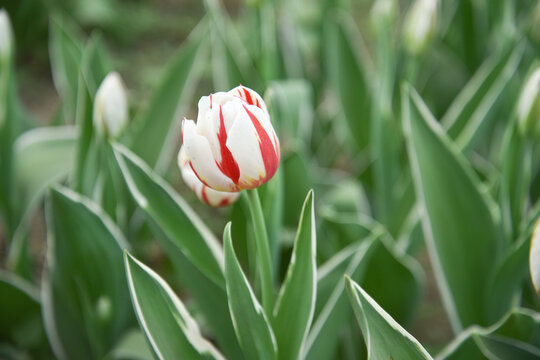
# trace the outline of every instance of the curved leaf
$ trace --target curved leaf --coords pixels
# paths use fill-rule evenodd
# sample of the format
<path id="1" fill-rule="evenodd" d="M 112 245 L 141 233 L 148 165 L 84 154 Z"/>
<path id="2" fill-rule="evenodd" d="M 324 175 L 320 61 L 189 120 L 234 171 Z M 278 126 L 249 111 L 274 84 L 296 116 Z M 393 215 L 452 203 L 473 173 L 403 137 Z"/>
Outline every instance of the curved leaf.
<path id="1" fill-rule="evenodd" d="M 174 293 L 165 281 L 149 268 L 125 252 L 124 259 L 129 288 L 135 311 L 141 327 L 157 358 L 162 359 L 224 359 L 208 340 L 203 338 L 197 324 L 178 297 Z"/>
<path id="2" fill-rule="evenodd" d="M 42 294 L 45 324 L 48 336 L 56 356 L 61 359 L 91 359 L 103 357 L 120 337 L 132 320 L 132 311 L 129 305 L 129 297 L 122 264 L 122 249 L 127 246 L 123 236 L 101 209 L 81 196 L 66 188 L 56 188 L 51 191 L 47 206 L 48 243 L 47 266 L 43 276 Z"/>

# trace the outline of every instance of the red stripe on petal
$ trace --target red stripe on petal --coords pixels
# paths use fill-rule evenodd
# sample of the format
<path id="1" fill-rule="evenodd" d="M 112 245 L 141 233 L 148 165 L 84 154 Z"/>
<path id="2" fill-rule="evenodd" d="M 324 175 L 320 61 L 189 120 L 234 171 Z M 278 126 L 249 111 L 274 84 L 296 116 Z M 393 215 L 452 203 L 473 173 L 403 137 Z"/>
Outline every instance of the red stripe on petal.
<path id="1" fill-rule="evenodd" d="M 212 94 L 210 94 L 209 98 L 210 96 L 210 104 L 209 108 L 212 109 Z"/>
<path id="2" fill-rule="evenodd" d="M 208 186 L 207 182 L 202 179 L 194 168 L 191 161 L 188 162 L 190 167 L 198 179 L 206 186 Z"/>
<path id="3" fill-rule="evenodd" d="M 224 207 L 230 205 L 230 203 L 231 203 L 229 198 L 223 198 L 218 205 L 220 207 Z"/>
<path id="4" fill-rule="evenodd" d="M 250 93 L 248 89 L 244 88 L 243 87 L 243 91 L 245 95 L 246 101 L 247 103 L 251 105 L 255 105 L 254 101 L 253 103 L 253 98 L 252 98 Z"/>
<path id="5" fill-rule="evenodd" d="M 239 167 L 236 161 L 229 150 L 226 145 L 227 137 L 224 121 L 222 109 L 220 104 L 220 127 L 217 136 L 219 143 L 220 147 L 221 161 L 216 163 L 219 169 L 224 175 L 228 177 L 232 180 L 234 184 L 237 184 L 240 176 L 240 172 Z"/>
<path id="6" fill-rule="evenodd" d="M 256 116 L 246 108 L 244 104 L 244 109 L 250 118 L 256 130 L 257 134 L 262 157 L 266 172 L 266 176 L 265 179 L 270 179 L 275 173 L 277 169 L 279 162 L 279 150 L 276 151 L 272 142 L 266 131 L 260 123 Z"/>
<path id="7" fill-rule="evenodd" d="M 206 192 L 206 188 L 207 187 L 203 186 L 201 191 L 201 195 L 202 199 L 207 205 L 211 205 Z"/>

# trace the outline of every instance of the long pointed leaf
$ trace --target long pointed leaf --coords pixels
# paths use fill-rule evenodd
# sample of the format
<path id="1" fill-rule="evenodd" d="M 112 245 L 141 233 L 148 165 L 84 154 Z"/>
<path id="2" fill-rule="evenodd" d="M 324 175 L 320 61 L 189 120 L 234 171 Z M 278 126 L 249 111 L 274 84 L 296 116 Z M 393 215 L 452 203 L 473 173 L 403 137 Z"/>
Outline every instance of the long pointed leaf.
<path id="1" fill-rule="evenodd" d="M 404 89 L 403 107 L 404 124 L 415 189 L 423 211 L 422 223 L 431 261 L 434 267 L 443 301 L 455 331 L 472 324 L 485 324 L 486 281 L 499 257 L 502 244 L 495 220 L 491 212 L 489 197 L 481 192 L 479 182 L 468 163 L 446 136 L 418 95 L 411 88 L 410 99 L 408 89 Z"/>
<path id="2" fill-rule="evenodd" d="M 313 197 L 313 191 L 310 191 L 306 197 L 299 223 L 294 247 L 289 267 L 275 306 L 273 326 L 278 344 L 280 359 L 296 359 L 300 354 L 312 320 L 314 312 L 316 295 L 316 240 Z"/>
<path id="3" fill-rule="evenodd" d="M 124 258 L 127 277 L 132 300 L 139 323 L 144 332 L 155 354 L 158 359 L 224 359 L 210 342 L 203 338 L 197 324 L 180 300 L 166 282 L 153 271 L 126 252 Z"/>
<path id="4" fill-rule="evenodd" d="M 47 270 L 44 274 L 42 290 L 45 323 L 48 336 L 56 356 L 61 359 L 90 359 L 102 357 L 117 341 L 132 319 L 132 313 L 122 265 L 122 251 L 127 245 L 121 234 L 108 217 L 94 204 L 68 189 L 63 188 L 51 190 L 47 208 L 48 238 Z"/>
<path id="5" fill-rule="evenodd" d="M 242 270 L 234 252 L 231 236 L 231 225 L 229 222 L 224 231 L 225 261 L 225 273 L 229 306 L 238 339 L 244 351 L 245 356 L 249 359 L 277 359 L 277 346 L 275 337 L 270 324 L 264 313 L 262 306 L 258 301 L 249 283 Z"/>
<path id="6" fill-rule="evenodd" d="M 407 360 L 432 359 L 428 352 L 423 348 L 421 344 L 404 329 L 369 296 L 359 285 L 353 282 L 350 278 L 346 277 L 347 287 L 351 303 L 365 340 L 368 351 L 368 360 L 373 359 L 394 359 Z"/>

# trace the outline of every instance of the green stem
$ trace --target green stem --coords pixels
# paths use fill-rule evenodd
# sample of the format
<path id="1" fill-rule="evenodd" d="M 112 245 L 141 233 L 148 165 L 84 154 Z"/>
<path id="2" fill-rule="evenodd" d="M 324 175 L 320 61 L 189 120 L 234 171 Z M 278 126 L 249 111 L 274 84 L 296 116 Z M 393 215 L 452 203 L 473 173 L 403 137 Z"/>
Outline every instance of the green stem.
<path id="1" fill-rule="evenodd" d="M 262 289 L 262 301 L 264 310 L 267 316 L 271 316 L 274 298 L 274 289 L 270 251 L 267 232 L 261 205 L 257 189 L 253 189 L 247 191 L 250 212 L 254 228 L 255 236 L 256 251 L 259 265 L 258 268 L 260 272 Z"/>

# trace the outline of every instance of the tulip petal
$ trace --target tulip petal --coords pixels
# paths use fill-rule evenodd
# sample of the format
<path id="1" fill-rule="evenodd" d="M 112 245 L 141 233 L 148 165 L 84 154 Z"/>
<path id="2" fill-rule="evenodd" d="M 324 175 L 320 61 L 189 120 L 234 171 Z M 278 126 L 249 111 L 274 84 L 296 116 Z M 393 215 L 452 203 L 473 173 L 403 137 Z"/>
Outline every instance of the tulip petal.
<path id="1" fill-rule="evenodd" d="M 191 120 L 185 120 L 183 124 L 183 137 L 186 154 L 190 165 L 197 177 L 206 185 L 216 190 L 228 192 L 240 190 L 236 184 L 229 178 L 221 172 L 215 159 L 212 153 L 208 139 L 197 133 L 195 123 Z"/>
<path id="2" fill-rule="evenodd" d="M 253 90 L 242 85 L 241 85 L 228 92 L 236 96 L 238 96 L 249 104 L 257 107 L 268 113 L 267 107 L 262 98 L 258 93 Z"/>
<path id="3" fill-rule="evenodd" d="M 255 128 L 246 113 L 238 115 L 234 123 L 229 132 L 226 146 L 230 151 L 232 155 L 235 159 L 239 167 L 240 173 L 239 185 L 243 188 L 252 188 L 258 186 L 259 179 L 266 177 L 266 173 Z"/>
<path id="4" fill-rule="evenodd" d="M 194 192 L 200 200 L 213 207 L 221 207 L 230 205 L 237 200 L 239 193 L 229 192 L 222 192 L 214 190 L 204 185 L 198 178 L 189 164 L 189 161 L 186 154 L 184 145 L 182 146 L 178 155 L 178 164 L 184 181 Z"/>
<path id="5" fill-rule="evenodd" d="M 530 257 L 529 262 L 531 278 L 536 291 L 540 296 L 540 220 L 538 220 L 535 226 L 531 240 Z"/>
<path id="6" fill-rule="evenodd" d="M 275 147 L 274 142 L 271 140 L 278 141 L 272 128 L 270 126 L 270 133 L 263 127 L 264 120 L 267 120 L 267 123 L 270 123 L 268 118 L 266 118 L 262 112 L 259 116 L 254 115 L 257 112 L 255 108 L 248 109 L 248 106 L 244 106 L 245 110 L 252 122 L 256 130 L 260 148 L 266 172 L 266 178 L 268 179 L 272 177 L 275 173 L 279 164 L 280 155 L 279 150 L 279 146 Z"/>

